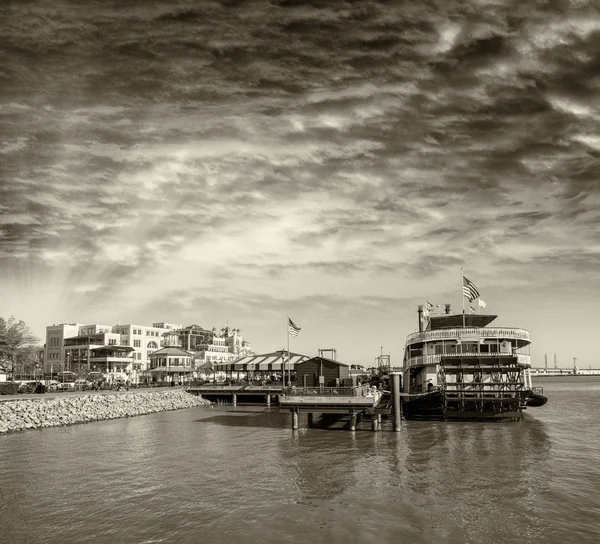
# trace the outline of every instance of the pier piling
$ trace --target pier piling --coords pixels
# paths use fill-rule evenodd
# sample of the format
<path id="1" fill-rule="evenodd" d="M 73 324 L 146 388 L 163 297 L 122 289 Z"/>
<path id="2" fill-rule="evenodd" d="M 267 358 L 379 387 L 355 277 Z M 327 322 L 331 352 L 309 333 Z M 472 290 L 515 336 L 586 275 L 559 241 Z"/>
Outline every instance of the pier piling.
<path id="1" fill-rule="evenodd" d="M 371 430 L 375 432 L 376 430 L 377 432 L 377 421 L 376 416 L 374 413 L 371 417 Z"/>
<path id="2" fill-rule="evenodd" d="M 299 418 L 297 410 L 292 413 L 292 428 L 293 430 L 297 430 L 299 427 Z"/>
<path id="3" fill-rule="evenodd" d="M 398 432 L 401 430 L 401 417 L 400 394 L 400 374 L 396 372 L 390 373 L 391 381 L 392 410 L 393 424 L 393 431 Z"/>
<path id="4" fill-rule="evenodd" d="M 349 428 L 351 431 L 355 431 L 356 430 L 357 418 L 357 414 L 353 413 L 350 418 Z"/>

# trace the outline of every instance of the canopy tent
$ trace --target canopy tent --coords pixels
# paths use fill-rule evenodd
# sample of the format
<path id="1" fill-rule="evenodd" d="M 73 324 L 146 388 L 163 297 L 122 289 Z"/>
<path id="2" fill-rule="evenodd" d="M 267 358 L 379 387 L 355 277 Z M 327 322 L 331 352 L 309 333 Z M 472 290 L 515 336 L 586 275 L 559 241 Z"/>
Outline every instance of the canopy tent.
<path id="1" fill-rule="evenodd" d="M 221 363 L 213 363 L 213 370 L 218 371 L 249 372 L 247 371 L 258 372 L 256 371 L 272 372 L 281 372 L 284 361 L 286 370 L 294 371 L 297 364 L 309 359 L 311 357 L 304 355 L 290 352 L 290 358 L 288 363 L 288 352 L 284 350 L 280 350 L 271 353 L 247 356 L 233 362 Z"/>

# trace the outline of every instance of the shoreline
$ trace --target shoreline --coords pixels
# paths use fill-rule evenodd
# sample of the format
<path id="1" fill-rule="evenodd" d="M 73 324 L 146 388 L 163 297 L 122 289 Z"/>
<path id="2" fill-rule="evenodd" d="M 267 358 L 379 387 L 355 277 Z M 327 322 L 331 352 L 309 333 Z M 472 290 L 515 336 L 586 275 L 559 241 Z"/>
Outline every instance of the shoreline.
<path id="1" fill-rule="evenodd" d="M 120 392 L 97 394 L 83 394 L 64 397 L 45 398 L 39 395 L 37 398 L 13 399 L 0 403 L 0 434 L 4 434 L 31 429 L 56 427 L 137 416 L 160 412 L 210 405 L 210 401 L 192 395 L 182 390 L 165 390 L 167 391 Z"/>

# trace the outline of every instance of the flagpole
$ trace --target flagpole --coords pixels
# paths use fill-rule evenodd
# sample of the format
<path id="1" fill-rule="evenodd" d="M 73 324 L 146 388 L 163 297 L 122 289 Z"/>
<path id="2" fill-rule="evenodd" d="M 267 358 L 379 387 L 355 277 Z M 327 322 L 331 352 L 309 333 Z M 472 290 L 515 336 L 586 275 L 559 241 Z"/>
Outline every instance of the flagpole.
<path id="1" fill-rule="evenodd" d="M 463 290 L 464 288 L 464 276 L 463 269 L 461 266 L 461 294 L 462 300 L 463 328 L 465 327 L 465 313 L 464 298 L 465 298 Z"/>
<path id="2" fill-rule="evenodd" d="M 287 355 L 288 369 L 289 367 L 289 353 L 290 349 L 289 344 L 290 344 L 289 335 L 290 337 L 289 328 L 289 315 L 286 315 L 286 324 L 287 346 Z M 285 357 L 284 360 L 284 364 L 282 376 L 282 385 L 285 391 L 286 382 L 285 375 L 285 371 L 286 367 L 285 362 Z"/>

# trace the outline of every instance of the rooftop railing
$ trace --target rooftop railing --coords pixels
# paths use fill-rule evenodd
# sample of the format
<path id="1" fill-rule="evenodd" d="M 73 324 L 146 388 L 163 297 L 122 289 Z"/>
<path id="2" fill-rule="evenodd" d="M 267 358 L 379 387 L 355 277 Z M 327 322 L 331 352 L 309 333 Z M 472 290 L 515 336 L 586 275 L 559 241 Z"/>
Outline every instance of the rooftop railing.
<path id="1" fill-rule="evenodd" d="M 466 338 L 499 339 L 517 339 L 530 340 L 529 332 L 525 329 L 519 328 L 493 327 L 466 327 L 464 328 L 457 328 L 443 329 L 413 333 L 407 337 L 406 343 L 412 343 L 424 341 Z"/>

